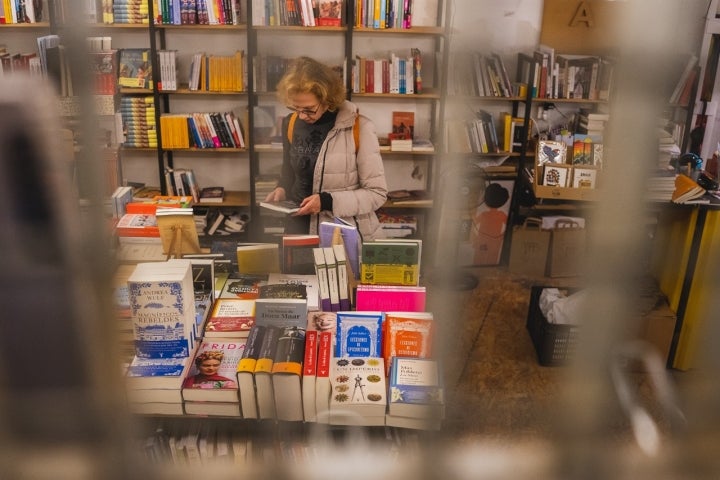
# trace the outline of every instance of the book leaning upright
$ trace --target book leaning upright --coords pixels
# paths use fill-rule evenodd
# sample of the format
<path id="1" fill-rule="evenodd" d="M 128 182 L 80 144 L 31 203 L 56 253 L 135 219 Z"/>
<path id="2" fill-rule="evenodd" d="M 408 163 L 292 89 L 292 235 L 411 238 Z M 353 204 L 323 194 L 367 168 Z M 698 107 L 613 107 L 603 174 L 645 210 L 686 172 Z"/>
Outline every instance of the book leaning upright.
<path id="1" fill-rule="evenodd" d="M 138 263 L 128 279 L 128 287 L 136 350 L 136 355 L 141 358 L 183 358 L 189 356 L 195 345 L 195 308 L 191 261 L 177 259 L 164 262 Z"/>

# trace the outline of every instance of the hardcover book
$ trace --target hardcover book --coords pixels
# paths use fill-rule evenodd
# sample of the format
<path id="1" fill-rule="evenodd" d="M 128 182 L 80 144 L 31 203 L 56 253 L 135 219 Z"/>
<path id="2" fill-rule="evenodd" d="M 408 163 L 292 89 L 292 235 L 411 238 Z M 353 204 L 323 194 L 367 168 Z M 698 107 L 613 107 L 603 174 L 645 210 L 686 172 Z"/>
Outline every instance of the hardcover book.
<path id="1" fill-rule="evenodd" d="M 258 410 L 258 419 L 275 419 L 275 408 L 274 397 L 272 387 L 272 370 L 276 348 L 282 328 L 273 326 L 267 326 L 258 358 L 255 365 L 254 376 L 257 406 Z"/>
<path id="2" fill-rule="evenodd" d="M 236 375 L 239 392 L 239 398 L 241 405 L 242 414 L 244 418 L 258 418 L 257 402 L 255 396 L 255 390 L 254 373 L 259 356 L 260 356 L 266 330 L 266 327 L 254 324 L 249 333 L 242 356 L 237 366 Z"/>
<path id="3" fill-rule="evenodd" d="M 329 423 L 329 406 L 331 390 L 330 377 L 330 369 L 333 358 L 333 344 L 334 332 L 330 330 L 321 330 L 318 335 L 317 371 L 315 379 L 315 412 L 318 423 Z"/>
<path id="4" fill-rule="evenodd" d="M 344 425 L 384 425 L 387 402 L 386 377 L 383 359 L 374 357 L 335 357 L 331 363 L 330 380 L 331 384 L 330 411 L 330 423 Z"/>
<path id="5" fill-rule="evenodd" d="M 304 420 L 302 397 L 302 381 L 303 361 L 305 350 L 305 327 L 290 326 L 282 328 L 275 351 L 272 370 L 272 377 L 273 393 L 277 420 L 288 421 L 300 421 Z"/>
<path id="6" fill-rule="evenodd" d="M 255 315 L 256 309 L 255 300 L 251 299 L 227 298 L 218 298 L 215 301 L 211 312 L 207 320 L 205 328 L 205 337 L 215 339 L 223 337 L 228 338 L 239 337 L 246 338 L 255 322 Z"/>
<path id="7" fill-rule="evenodd" d="M 312 323 L 309 321 L 305 336 L 305 340 L 304 355 L 302 363 L 302 372 L 301 387 L 302 399 L 303 417 L 306 422 L 314 422 L 317 420 L 316 407 L 316 384 L 317 368 L 318 338 L 319 330 L 310 329 Z"/>
<path id="8" fill-rule="evenodd" d="M 255 322 L 261 325 L 271 325 L 280 327 L 293 326 L 305 329 L 308 309 L 307 304 L 307 287 L 303 284 L 267 284 L 259 287 L 258 297 L 255 301 Z"/>
<path id="9" fill-rule="evenodd" d="M 203 341 L 198 348 L 192 367 L 183 384 L 182 395 L 184 401 L 229 402 L 239 403 L 238 390 L 236 379 L 237 366 L 245 348 L 245 339 L 232 338 L 218 340 L 207 339 Z"/>
<path id="10" fill-rule="evenodd" d="M 334 357 L 382 357 L 382 325 L 384 317 L 383 312 L 337 312 Z"/>
<path id="11" fill-rule="evenodd" d="M 267 284 L 293 284 L 304 285 L 306 289 L 307 301 L 307 307 L 308 311 L 315 311 L 320 310 L 320 289 L 317 275 L 312 274 L 272 273 L 268 275 Z"/>

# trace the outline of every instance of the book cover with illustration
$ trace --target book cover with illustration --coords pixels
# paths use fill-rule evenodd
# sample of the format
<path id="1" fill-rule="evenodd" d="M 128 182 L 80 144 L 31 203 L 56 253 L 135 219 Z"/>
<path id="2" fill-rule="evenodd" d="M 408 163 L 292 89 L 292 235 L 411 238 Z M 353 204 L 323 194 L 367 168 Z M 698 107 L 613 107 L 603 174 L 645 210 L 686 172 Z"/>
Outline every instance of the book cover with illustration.
<path id="1" fill-rule="evenodd" d="M 384 425 L 387 402 L 386 379 L 383 359 L 374 357 L 339 357 L 332 359 L 330 373 L 331 393 L 329 407 L 329 423 L 345 425 Z"/>
<path id="2" fill-rule="evenodd" d="M 194 358 L 192 366 L 183 383 L 182 397 L 184 401 L 239 402 L 238 391 L 236 379 L 236 370 L 245 348 L 245 339 L 212 339 L 204 340 L 200 345 Z"/>
<path id="3" fill-rule="evenodd" d="M 468 206 L 461 234 L 459 249 L 457 257 L 460 265 L 498 265 L 502 254 L 510 207 L 515 181 L 510 179 L 498 179 L 487 183 L 482 183 L 473 188 L 468 196 Z"/>
<path id="4" fill-rule="evenodd" d="M 173 260 L 166 262 L 151 262 L 138 264 L 128 279 L 128 290 L 135 342 L 135 354 L 141 358 L 175 358 L 189 356 L 194 347 L 195 309 L 191 265 L 188 260 Z"/>
<path id="5" fill-rule="evenodd" d="M 118 79 L 118 84 L 122 87 L 145 88 L 152 88 L 152 66 L 150 54 L 150 50 L 146 48 L 126 48 L 120 50 L 119 58 Z"/>

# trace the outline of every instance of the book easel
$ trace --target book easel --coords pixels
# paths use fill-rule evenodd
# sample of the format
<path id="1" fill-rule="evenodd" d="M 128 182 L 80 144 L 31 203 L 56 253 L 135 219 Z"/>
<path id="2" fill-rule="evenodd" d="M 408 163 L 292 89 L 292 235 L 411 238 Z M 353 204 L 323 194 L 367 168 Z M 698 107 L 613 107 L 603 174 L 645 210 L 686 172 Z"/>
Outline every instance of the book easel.
<path id="1" fill-rule="evenodd" d="M 200 248 L 198 235 L 194 225 L 190 225 L 179 222 L 161 226 L 161 236 L 164 242 L 169 238 L 169 243 L 165 250 L 166 256 L 166 260 L 173 258 L 182 258 L 184 254 L 200 253 Z M 166 228 L 169 232 L 162 234 Z"/>

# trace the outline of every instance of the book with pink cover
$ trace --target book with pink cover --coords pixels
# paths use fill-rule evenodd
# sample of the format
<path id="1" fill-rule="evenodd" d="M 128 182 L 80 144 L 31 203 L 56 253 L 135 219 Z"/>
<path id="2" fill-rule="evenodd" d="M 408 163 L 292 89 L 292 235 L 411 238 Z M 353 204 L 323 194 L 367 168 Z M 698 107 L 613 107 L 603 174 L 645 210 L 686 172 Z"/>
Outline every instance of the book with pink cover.
<path id="1" fill-rule="evenodd" d="M 415 312 L 421 312 L 425 311 L 426 303 L 426 286 L 420 286 L 371 285 L 368 284 L 358 284 L 356 291 L 356 311 L 384 311 L 397 310 Z"/>

